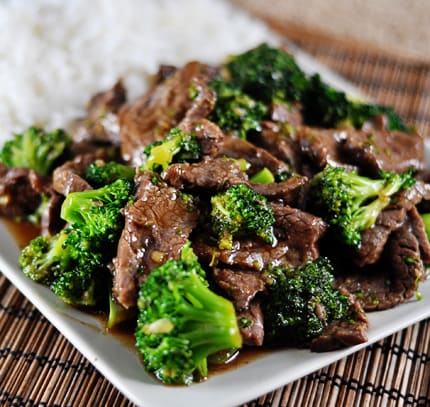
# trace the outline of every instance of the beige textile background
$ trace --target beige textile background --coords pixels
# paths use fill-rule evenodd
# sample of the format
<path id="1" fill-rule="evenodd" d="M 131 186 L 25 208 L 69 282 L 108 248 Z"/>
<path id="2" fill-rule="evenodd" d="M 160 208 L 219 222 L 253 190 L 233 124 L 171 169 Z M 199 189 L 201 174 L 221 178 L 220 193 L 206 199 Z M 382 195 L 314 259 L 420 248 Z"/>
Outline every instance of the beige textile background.
<path id="1" fill-rule="evenodd" d="M 359 46 L 370 47 L 392 53 L 423 60 L 430 61 L 430 0 L 425 0 L 233 0 L 239 5 L 262 17 L 278 20 L 290 33 L 290 37 L 297 35 L 322 36 L 331 37 L 355 43 Z"/>

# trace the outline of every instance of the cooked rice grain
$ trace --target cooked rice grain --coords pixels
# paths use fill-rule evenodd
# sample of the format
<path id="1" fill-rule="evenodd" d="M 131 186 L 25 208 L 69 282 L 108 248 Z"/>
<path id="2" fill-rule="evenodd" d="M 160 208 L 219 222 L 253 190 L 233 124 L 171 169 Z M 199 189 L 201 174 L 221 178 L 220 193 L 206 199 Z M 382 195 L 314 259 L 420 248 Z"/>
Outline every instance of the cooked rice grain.
<path id="1" fill-rule="evenodd" d="M 85 103 L 93 93 L 110 87 L 120 77 L 124 78 L 131 99 L 144 90 L 148 76 L 156 71 L 159 64 L 164 63 L 179 65 L 193 59 L 214 63 L 221 61 L 226 55 L 243 51 L 263 41 L 276 42 L 276 37 L 265 25 L 235 7 L 226 0 L 126 0 L 119 2 L 112 0 L 31 0 L 8 0 L 0 2 L 0 144 L 14 132 L 36 123 L 50 128 L 64 126 L 72 119 L 82 114 Z"/>

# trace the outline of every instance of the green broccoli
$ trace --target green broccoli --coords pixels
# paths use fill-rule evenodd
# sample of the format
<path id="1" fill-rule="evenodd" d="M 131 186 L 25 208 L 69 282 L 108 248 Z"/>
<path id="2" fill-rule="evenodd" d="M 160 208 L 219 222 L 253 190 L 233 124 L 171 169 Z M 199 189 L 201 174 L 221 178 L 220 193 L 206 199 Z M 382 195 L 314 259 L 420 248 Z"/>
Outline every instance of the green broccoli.
<path id="1" fill-rule="evenodd" d="M 349 299 L 334 288 L 333 268 L 329 260 L 324 257 L 320 257 L 315 260 L 306 263 L 299 268 L 279 267 L 274 267 L 262 272 L 267 285 L 267 292 L 262 301 L 262 306 L 265 325 L 265 343 L 270 344 L 283 345 L 287 344 L 300 347 L 308 347 L 313 339 L 321 335 L 324 329 L 331 321 L 344 318 L 349 312 Z"/>
<path id="2" fill-rule="evenodd" d="M 217 78 L 209 83 L 209 86 L 216 91 L 217 99 L 213 110 L 209 116 L 209 119 L 217 124 L 222 130 L 230 132 L 240 138 L 246 139 L 249 132 L 256 131 L 261 131 L 261 122 L 267 113 L 267 108 L 264 104 L 253 99 L 221 78 Z"/>
<path id="3" fill-rule="evenodd" d="M 146 146 L 144 150 L 145 159 L 141 169 L 145 171 L 162 172 L 173 162 L 186 162 L 199 160 L 201 156 L 201 150 L 200 145 L 195 134 L 189 134 L 177 128 L 173 128 L 163 140 L 157 141 Z"/>
<path id="4" fill-rule="evenodd" d="M 400 191 L 412 186 L 416 182 L 410 170 L 400 174 L 388 171 L 381 171 L 378 179 L 373 179 L 360 175 L 355 171 L 349 171 L 342 167 L 326 166 L 323 171 L 315 175 L 311 182 L 311 200 L 317 211 L 327 222 L 335 227 L 338 234 L 343 242 L 355 248 L 360 248 L 362 232 L 374 225 L 380 213 L 393 201 L 393 197 Z"/>
<path id="5" fill-rule="evenodd" d="M 43 175 L 49 175 L 54 167 L 65 153 L 71 142 L 70 136 L 63 129 L 57 129 L 51 132 L 47 132 L 41 128 L 33 126 L 29 128 L 24 132 L 19 134 L 15 134 L 11 140 L 6 141 L 0 153 L 0 162 L 9 167 L 18 167 L 34 169 L 39 173 Z"/>
<path id="6" fill-rule="evenodd" d="M 409 131 L 410 128 L 391 107 L 374 104 L 368 104 L 357 101 L 351 101 L 345 93 L 334 88 L 323 81 L 318 73 L 309 78 L 308 84 L 302 96 L 302 110 L 305 123 L 310 125 L 329 128 L 344 127 L 352 126 L 359 129 L 363 126 L 364 122 L 380 114 L 384 114 L 387 119 L 387 130 L 391 131 L 394 130 Z"/>
<path id="7" fill-rule="evenodd" d="M 273 183 L 277 181 L 274 174 L 266 167 L 264 167 L 264 168 L 252 175 L 250 179 L 251 182 L 258 183 L 262 184 Z M 282 173 L 280 178 L 282 180 L 286 173 Z"/>
<path id="8" fill-rule="evenodd" d="M 422 219 L 427 237 L 429 240 L 430 242 L 430 212 L 426 212 L 424 213 L 420 213 L 420 215 Z"/>
<path id="9" fill-rule="evenodd" d="M 135 169 L 119 162 L 111 161 L 106 162 L 102 160 L 97 160 L 89 165 L 85 173 L 84 177 L 86 181 L 90 183 L 94 188 L 98 188 L 110 184 L 119 179 L 125 179 L 131 182 L 134 180 L 135 173 L 136 173 Z"/>
<path id="10" fill-rule="evenodd" d="M 207 357 L 219 351 L 231 348 L 241 348 L 242 341 L 233 304 L 228 300 L 214 293 L 208 286 L 204 271 L 201 267 L 189 243 L 181 251 L 180 259 L 176 260 L 171 259 L 150 273 L 145 283 L 141 286 L 138 299 L 138 318 L 135 332 L 136 344 L 147 370 L 154 373 L 157 378 L 166 384 L 190 384 L 194 381 L 201 380 L 207 377 Z"/>
<path id="11" fill-rule="evenodd" d="M 271 47 L 265 43 L 242 54 L 234 56 L 224 65 L 227 72 L 227 76 L 231 81 L 233 85 L 256 100 L 268 104 L 274 101 L 295 102 L 300 100 L 307 83 L 307 79 L 305 74 L 299 67 L 292 56 L 280 49 Z"/>
<path id="12" fill-rule="evenodd" d="M 136 307 L 131 307 L 127 309 L 117 302 L 111 292 L 109 294 L 109 303 L 108 318 L 106 324 L 106 328 L 110 329 L 118 325 L 127 321 L 136 320 Z"/>
<path id="13" fill-rule="evenodd" d="M 29 244 L 21 251 L 19 261 L 22 271 L 33 280 L 45 284 L 49 284 L 53 278 L 53 270 L 67 266 L 71 256 L 65 255 L 67 250 L 66 251 L 64 244 L 69 234 L 64 230 L 54 235 L 38 236 L 31 240 Z"/>
<path id="14" fill-rule="evenodd" d="M 50 287 L 53 292 L 68 304 L 79 306 L 96 306 L 103 298 L 109 285 L 110 275 L 106 266 L 107 262 L 99 241 L 90 241 L 77 230 L 67 228 L 53 235 L 39 236 L 30 241 L 28 245 L 20 252 L 19 263 L 22 270 L 26 275 L 35 281 Z"/>
<path id="15" fill-rule="evenodd" d="M 133 183 L 125 179 L 118 179 L 112 183 L 97 189 L 70 193 L 65 199 L 61 208 L 61 218 L 72 225 L 76 229 L 82 230 L 85 235 L 91 237 L 96 237 L 108 241 L 115 241 L 123 226 L 121 209 L 132 199 Z"/>
<path id="16" fill-rule="evenodd" d="M 232 242 L 234 237 L 249 234 L 258 236 L 265 242 L 269 244 L 273 244 L 277 241 L 274 233 L 273 226 L 275 222 L 275 218 L 272 210 L 265 197 L 257 193 L 250 187 L 242 183 L 230 187 L 224 191 L 212 196 L 211 201 L 211 219 L 212 229 L 218 239 L 218 245 L 220 249 L 232 249 Z"/>
<path id="17" fill-rule="evenodd" d="M 96 306 L 107 305 L 108 301 L 109 289 L 112 279 L 108 266 L 111 261 L 124 224 L 122 213 L 122 209 L 132 198 L 133 185 L 130 181 L 123 179 L 118 180 L 99 189 L 72 193 L 67 196 L 61 208 L 61 216 L 69 225 L 56 234 L 36 237 L 21 252 L 19 261 L 22 271 L 33 280 L 49 286 L 54 293 L 67 303 L 80 306 Z"/>

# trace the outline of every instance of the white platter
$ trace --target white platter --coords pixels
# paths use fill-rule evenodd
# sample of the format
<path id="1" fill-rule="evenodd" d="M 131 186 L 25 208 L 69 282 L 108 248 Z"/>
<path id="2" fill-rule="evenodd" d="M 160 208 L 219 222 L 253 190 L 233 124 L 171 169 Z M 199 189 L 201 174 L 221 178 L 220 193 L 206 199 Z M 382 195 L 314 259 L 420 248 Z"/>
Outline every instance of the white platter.
<path id="1" fill-rule="evenodd" d="M 148 407 L 170 406 L 207 407 L 234 406 L 246 402 L 330 364 L 410 325 L 430 316 L 430 281 L 424 283 L 419 287 L 423 297 L 421 301 L 414 299 L 391 310 L 369 314 L 370 326 L 368 343 L 339 351 L 319 354 L 304 350 L 284 350 L 266 354 L 236 368 L 213 376 L 205 382 L 187 387 L 168 387 L 159 383 L 146 373 L 134 348 L 117 337 L 107 334 L 100 319 L 71 308 L 64 304 L 45 287 L 33 282 L 20 272 L 18 265 L 19 248 L 5 225 L 0 222 L 0 269 L 4 274 L 41 312 L 95 367 L 103 375 L 127 397 L 139 406 Z M 300 64 L 308 71 L 318 70 L 333 84 L 356 96 L 360 94 L 305 55 L 296 51 L 295 53 Z M 430 151 L 427 145 L 426 151 Z"/>

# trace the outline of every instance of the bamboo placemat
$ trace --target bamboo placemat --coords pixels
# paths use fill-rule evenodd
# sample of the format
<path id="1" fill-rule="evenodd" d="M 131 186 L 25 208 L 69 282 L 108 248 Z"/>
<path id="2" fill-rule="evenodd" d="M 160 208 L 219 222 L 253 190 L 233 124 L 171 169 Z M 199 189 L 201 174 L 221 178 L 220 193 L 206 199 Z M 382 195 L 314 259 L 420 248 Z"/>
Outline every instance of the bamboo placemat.
<path id="1" fill-rule="evenodd" d="M 89 363 L 18 291 L 6 278 L 0 274 L 0 406 L 134 406 Z M 430 320 L 426 320 L 401 331 L 325 368 L 248 403 L 242 407 L 332 406 L 430 406 Z M 298 36 L 295 41 L 322 62 L 341 74 L 377 101 L 391 105 L 412 122 L 416 123 L 419 130 L 424 134 L 430 135 L 430 64 L 385 55 L 321 39 L 303 40 Z"/>

